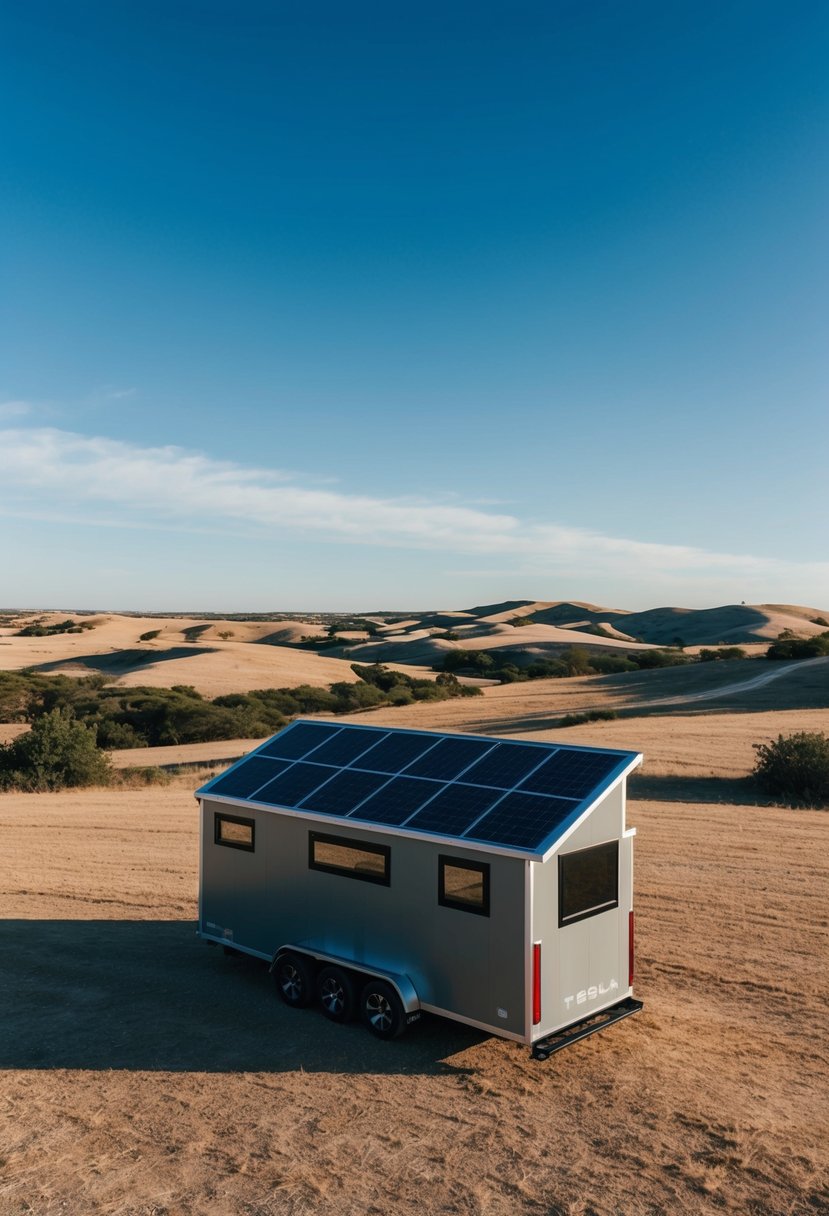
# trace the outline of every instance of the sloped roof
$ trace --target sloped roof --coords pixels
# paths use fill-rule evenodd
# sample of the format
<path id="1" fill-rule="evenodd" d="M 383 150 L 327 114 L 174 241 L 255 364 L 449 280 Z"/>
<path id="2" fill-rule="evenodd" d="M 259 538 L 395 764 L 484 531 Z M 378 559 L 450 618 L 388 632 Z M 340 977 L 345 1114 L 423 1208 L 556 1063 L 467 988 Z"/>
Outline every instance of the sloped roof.
<path id="1" fill-rule="evenodd" d="M 297 720 L 197 791 L 197 796 L 356 827 L 361 825 L 392 834 L 443 840 L 481 850 L 506 852 L 540 860 L 610 787 L 642 760 L 633 752 L 329 722 Z"/>

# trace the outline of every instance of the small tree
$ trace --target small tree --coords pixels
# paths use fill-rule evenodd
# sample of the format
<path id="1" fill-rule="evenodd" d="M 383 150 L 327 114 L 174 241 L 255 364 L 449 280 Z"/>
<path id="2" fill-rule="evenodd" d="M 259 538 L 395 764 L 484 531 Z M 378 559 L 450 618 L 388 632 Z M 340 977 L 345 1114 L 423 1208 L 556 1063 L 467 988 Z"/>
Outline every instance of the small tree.
<path id="1" fill-rule="evenodd" d="M 56 790 L 67 787 L 109 784 L 112 772 L 109 758 L 96 746 L 96 730 L 76 720 L 70 710 L 56 709 L 37 719 L 30 730 L 0 750 L 0 786 L 32 791 Z"/>
<path id="2" fill-rule="evenodd" d="M 829 738 L 821 732 L 798 732 L 785 737 L 781 734 L 771 744 L 754 744 L 757 757 L 754 774 L 762 788 L 771 795 L 811 805 L 826 805 L 829 801 Z"/>

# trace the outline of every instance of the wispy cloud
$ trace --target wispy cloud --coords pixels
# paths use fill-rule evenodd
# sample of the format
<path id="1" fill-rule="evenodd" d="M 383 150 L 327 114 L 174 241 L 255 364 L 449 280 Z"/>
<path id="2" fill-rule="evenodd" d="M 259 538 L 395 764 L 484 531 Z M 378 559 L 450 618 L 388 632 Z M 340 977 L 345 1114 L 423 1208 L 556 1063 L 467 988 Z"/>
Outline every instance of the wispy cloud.
<path id="1" fill-rule="evenodd" d="M 121 387 L 107 384 L 103 386 L 100 391 L 105 400 L 112 401 L 117 401 L 135 398 L 138 394 L 137 387 Z"/>
<path id="2" fill-rule="evenodd" d="M 32 407 L 30 403 L 22 400 L 7 400 L 0 403 L 0 420 L 5 420 L 22 417 L 28 415 L 32 412 Z"/>
<path id="3" fill-rule="evenodd" d="M 0 430 L 0 482 L 6 510 L 51 506 L 58 512 L 126 511 L 131 521 L 187 528 L 254 526 L 281 535 L 290 532 L 357 543 L 486 556 L 530 569 L 568 571 L 581 576 L 635 569 L 645 575 L 657 571 L 664 577 L 718 577 L 761 580 L 797 575 L 829 589 L 829 563 L 790 563 L 749 554 L 722 553 L 694 547 L 653 543 L 549 522 L 525 520 L 514 514 L 424 499 L 352 494 L 302 482 L 286 472 L 241 466 L 175 447 L 144 448 L 103 437 L 90 437 L 51 428 Z"/>

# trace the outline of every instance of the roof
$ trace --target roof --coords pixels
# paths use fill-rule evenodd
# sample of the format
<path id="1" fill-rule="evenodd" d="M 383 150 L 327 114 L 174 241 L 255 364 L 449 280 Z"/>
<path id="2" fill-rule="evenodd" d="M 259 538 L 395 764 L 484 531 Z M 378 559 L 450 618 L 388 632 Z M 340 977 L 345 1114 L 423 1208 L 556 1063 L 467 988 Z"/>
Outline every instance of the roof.
<path id="1" fill-rule="evenodd" d="M 615 783 L 640 763 L 642 756 L 633 752 L 349 724 L 297 720 L 201 788 L 195 796 L 351 826 L 366 826 L 391 834 L 445 841 L 479 850 L 505 852 L 540 861 Z"/>

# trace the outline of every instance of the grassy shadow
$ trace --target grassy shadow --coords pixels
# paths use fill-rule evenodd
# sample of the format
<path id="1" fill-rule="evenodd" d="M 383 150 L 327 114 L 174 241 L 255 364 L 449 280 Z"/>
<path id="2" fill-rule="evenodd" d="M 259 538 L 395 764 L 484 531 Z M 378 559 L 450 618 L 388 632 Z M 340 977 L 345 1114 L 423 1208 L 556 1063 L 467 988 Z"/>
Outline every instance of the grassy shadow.
<path id="1" fill-rule="evenodd" d="M 628 780 L 628 791 L 631 801 L 641 800 L 667 802 L 764 806 L 775 805 L 762 793 L 752 777 L 728 779 L 715 777 L 669 776 L 650 775 L 636 772 Z"/>
<path id="2" fill-rule="evenodd" d="M 216 1072 L 243 1071 L 267 1072 L 308 1071 L 392 1074 L 440 1074 L 475 1071 L 448 1063 L 446 1059 L 485 1039 L 480 1032 L 428 1015 L 399 1041 L 376 1041 L 359 1023 L 342 1026 L 330 1022 L 316 1009 L 292 1010 L 280 1002 L 265 963 L 245 955 L 229 955 L 196 939 L 194 922 L 162 921 L 8 920 L 0 923 L 0 1069 L 113 1069 Z"/>
<path id="3" fill-rule="evenodd" d="M 61 660 L 50 661 L 45 663 L 30 665 L 27 670 L 46 674 L 50 672 L 63 671 L 70 667 L 82 668 L 107 674 L 117 673 L 122 674 L 148 666 L 173 660 L 188 658 L 201 654 L 217 653 L 217 647 L 188 645 L 171 647 L 165 650 L 143 649 L 130 649 L 108 654 L 73 655 Z"/>

